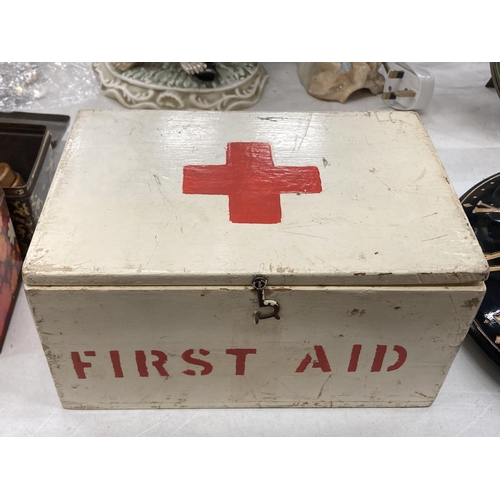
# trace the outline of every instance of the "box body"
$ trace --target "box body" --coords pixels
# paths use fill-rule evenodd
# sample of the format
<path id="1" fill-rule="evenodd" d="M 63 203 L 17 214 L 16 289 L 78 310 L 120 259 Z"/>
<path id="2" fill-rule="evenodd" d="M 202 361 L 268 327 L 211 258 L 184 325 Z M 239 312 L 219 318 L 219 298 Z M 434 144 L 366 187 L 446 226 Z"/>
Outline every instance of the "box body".
<path id="1" fill-rule="evenodd" d="M 80 409 L 222 407 L 428 406 L 434 400 L 484 295 L 488 266 L 419 117 L 413 113 L 319 114 L 220 113 L 91 111 L 78 114 L 23 269 L 27 296 L 63 407 Z M 269 280 L 261 298 L 251 283 L 260 274 Z M 274 304 L 280 304 L 279 316 L 255 321 L 256 313 L 276 312 Z"/>
<path id="2" fill-rule="evenodd" d="M 25 186 L 4 188 L 6 198 L 22 256 L 26 255 L 30 243 L 55 172 L 51 143 L 51 137 L 46 126 L 16 123 L 0 123 L 0 154 L 2 161 L 6 162 L 17 172 L 21 175 L 26 182 Z"/>
<path id="3" fill-rule="evenodd" d="M 389 407 L 428 406 L 437 395 L 484 292 L 482 285 L 467 287 L 449 287 L 445 290 L 434 287 L 283 287 L 270 288 L 269 296 L 282 304 L 281 320 L 265 320 L 255 326 L 252 316 L 256 300 L 252 287 L 101 287 L 81 289 L 54 287 L 49 290 L 27 287 L 28 296 L 61 401 L 65 407 L 73 409 L 235 407 Z"/>
<path id="4" fill-rule="evenodd" d="M 9 213 L 3 190 L 0 188 L 0 275 L 0 353 L 2 349 L 15 302 L 20 282 L 20 276 L 22 260 L 17 242 L 13 225 Z"/>

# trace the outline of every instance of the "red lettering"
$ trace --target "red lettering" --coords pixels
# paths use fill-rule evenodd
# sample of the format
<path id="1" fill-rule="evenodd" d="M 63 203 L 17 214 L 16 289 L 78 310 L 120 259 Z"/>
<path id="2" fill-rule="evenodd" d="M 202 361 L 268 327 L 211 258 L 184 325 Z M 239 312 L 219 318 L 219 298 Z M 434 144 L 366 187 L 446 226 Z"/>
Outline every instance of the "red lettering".
<path id="1" fill-rule="evenodd" d="M 256 354 L 256 349 L 241 349 L 236 348 L 232 349 L 227 349 L 226 354 L 236 355 L 236 366 L 235 375 L 244 375 L 246 366 L 246 356 L 249 354 Z"/>
<path id="2" fill-rule="evenodd" d="M 312 362 L 312 358 L 310 354 L 308 353 L 297 368 L 296 371 L 296 373 L 300 373 L 304 372 L 307 366 Z"/>
<path id="3" fill-rule="evenodd" d="M 353 346 L 351 354 L 350 362 L 348 368 L 347 372 L 354 372 L 357 370 L 360 353 L 361 353 L 362 345 L 358 344 L 357 344 Z"/>
<path id="4" fill-rule="evenodd" d="M 375 354 L 371 369 L 371 372 L 380 372 L 381 370 L 387 349 L 387 345 L 377 345 Z"/>
<path id="5" fill-rule="evenodd" d="M 110 356 L 112 364 L 114 370 L 115 378 L 123 378 L 123 372 L 122 370 L 120 356 L 119 351 L 110 351 Z"/>
<path id="6" fill-rule="evenodd" d="M 86 379 L 85 368 L 89 368 L 93 365 L 89 362 L 82 362 L 79 352 L 71 352 L 71 356 L 76 374 L 78 379 Z M 84 351 L 84 355 L 89 357 L 96 356 L 95 351 Z"/>
<path id="7" fill-rule="evenodd" d="M 380 372 L 384 361 L 387 349 L 387 345 L 377 345 L 374 359 L 371 368 L 371 372 Z M 394 345 L 393 349 L 398 355 L 397 361 L 392 365 L 387 368 L 387 371 L 393 371 L 399 369 L 405 362 L 407 358 L 407 353 L 406 349 L 398 345 Z"/>
<path id="8" fill-rule="evenodd" d="M 330 365 L 324 350 L 322 346 L 314 346 L 315 351 L 317 359 L 313 361 L 311 356 L 309 353 L 306 355 L 296 370 L 296 373 L 300 373 L 304 372 L 308 365 L 313 362 L 312 367 L 315 368 L 320 368 L 324 372 L 331 372 Z"/>
<path id="9" fill-rule="evenodd" d="M 195 365 L 203 367 L 202 372 L 201 370 L 200 375 L 207 375 L 211 373 L 214 367 L 207 361 L 191 357 L 194 352 L 193 348 L 185 351 L 182 355 L 182 359 L 187 362 Z M 182 372 L 190 376 L 195 376 L 196 372 L 192 369 L 188 369 Z M 199 353 L 204 356 L 206 356 L 211 353 L 204 349 L 199 349 Z"/>
<path id="10" fill-rule="evenodd" d="M 405 362 L 407 358 L 407 353 L 406 349 L 401 346 L 397 345 L 396 344 L 393 348 L 393 349 L 398 355 L 398 360 L 392 365 L 387 368 L 387 371 L 393 371 L 399 369 Z"/>
<path id="11" fill-rule="evenodd" d="M 170 375 L 164 367 L 164 365 L 167 361 L 168 357 L 163 351 L 156 350 L 152 350 L 151 354 L 157 358 L 156 360 L 152 361 L 152 365 L 156 368 L 160 376 L 168 377 Z M 136 350 L 135 353 L 136 364 L 140 377 L 149 377 L 149 373 L 146 361 L 146 356 L 145 351 L 141 350 Z"/>
<path id="12" fill-rule="evenodd" d="M 162 376 L 169 376 L 168 372 L 166 370 L 163 365 L 165 364 L 167 360 L 167 356 L 164 352 L 157 350 L 153 350 L 152 349 L 151 354 L 157 357 L 158 359 L 152 362 L 152 365 L 157 369 L 158 373 Z"/>
<path id="13" fill-rule="evenodd" d="M 136 362 L 137 366 L 140 377 L 149 377 L 148 370 L 146 363 L 146 356 L 144 351 L 140 350 L 136 351 L 135 350 L 135 354 Z"/>

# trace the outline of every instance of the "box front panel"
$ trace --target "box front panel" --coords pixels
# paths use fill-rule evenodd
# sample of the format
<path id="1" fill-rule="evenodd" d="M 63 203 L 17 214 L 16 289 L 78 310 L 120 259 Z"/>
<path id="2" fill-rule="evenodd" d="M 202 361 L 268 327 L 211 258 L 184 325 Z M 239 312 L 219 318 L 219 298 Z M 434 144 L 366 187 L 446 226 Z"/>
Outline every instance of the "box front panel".
<path id="1" fill-rule="evenodd" d="M 313 287 L 269 288 L 268 297 L 281 304 L 280 320 L 269 318 L 254 324 L 254 313 L 258 308 L 256 292 L 249 287 L 133 287 L 45 288 L 27 287 L 27 295 L 61 401 L 66 408 L 86 409 L 195 407 L 388 406 L 428 406 L 435 398 L 484 294 L 484 284 L 465 287 L 364 288 L 356 287 Z"/>

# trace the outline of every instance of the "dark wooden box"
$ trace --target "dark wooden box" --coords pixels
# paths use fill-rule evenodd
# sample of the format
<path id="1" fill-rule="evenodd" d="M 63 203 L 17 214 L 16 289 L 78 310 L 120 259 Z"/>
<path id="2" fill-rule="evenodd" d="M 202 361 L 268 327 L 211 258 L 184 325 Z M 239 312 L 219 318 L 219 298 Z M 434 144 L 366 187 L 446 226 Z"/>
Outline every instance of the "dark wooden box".
<path id="1" fill-rule="evenodd" d="M 51 143 L 51 135 L 46 126 L 16 123 L 0 123 L 0 162 L 6 162 L 23 177 L 26 182 L 24 186 L 4 188 L 5 196 L 16 234 L 22 256 L 25 257 L 40 215 L 55 171 Z"/>

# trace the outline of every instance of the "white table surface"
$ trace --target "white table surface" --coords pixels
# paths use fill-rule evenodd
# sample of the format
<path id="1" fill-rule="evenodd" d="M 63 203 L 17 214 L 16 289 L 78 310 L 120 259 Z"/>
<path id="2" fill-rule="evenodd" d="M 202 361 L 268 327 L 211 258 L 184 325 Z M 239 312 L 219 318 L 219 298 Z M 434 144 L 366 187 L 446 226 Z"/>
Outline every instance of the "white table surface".
<path id="1" fill-rule="evenodd" d="M 437 399 L 431 407 L 422 409 L 340 409 L 160 410 L 67 411 L 61 407 L 24 294 L 21 290 L 14 310 L 3 351 L 0 355 L 0 436 L 496 436 L 500 435 L 500 370 L 468 337 L 460 349 Z M 420 63 L 434 74 L 436 85 L 432 101 L 421 115 L 458 195 L 486 177 L 500 171 L 500 101 L 494 89 L 484 88 L 490 76 L 488 63 Z M 264 63 L 270 78 L 261 101 L 251 109 L 265 111 L 364 111 L 388 109 L 381 99 L 366 92 L 352 98 L 344 104 L 316 100 L 305 92 L 298 79 L 295 63 Z M 62 107 L 48 101 L 32 110 L 66 114 L 73 118 L 79 109 L 122 108 L 116 101 L 100 96 L 76 105 Z M 64 139 L 55 151 L 58 158 L 64 145 Z"/>

